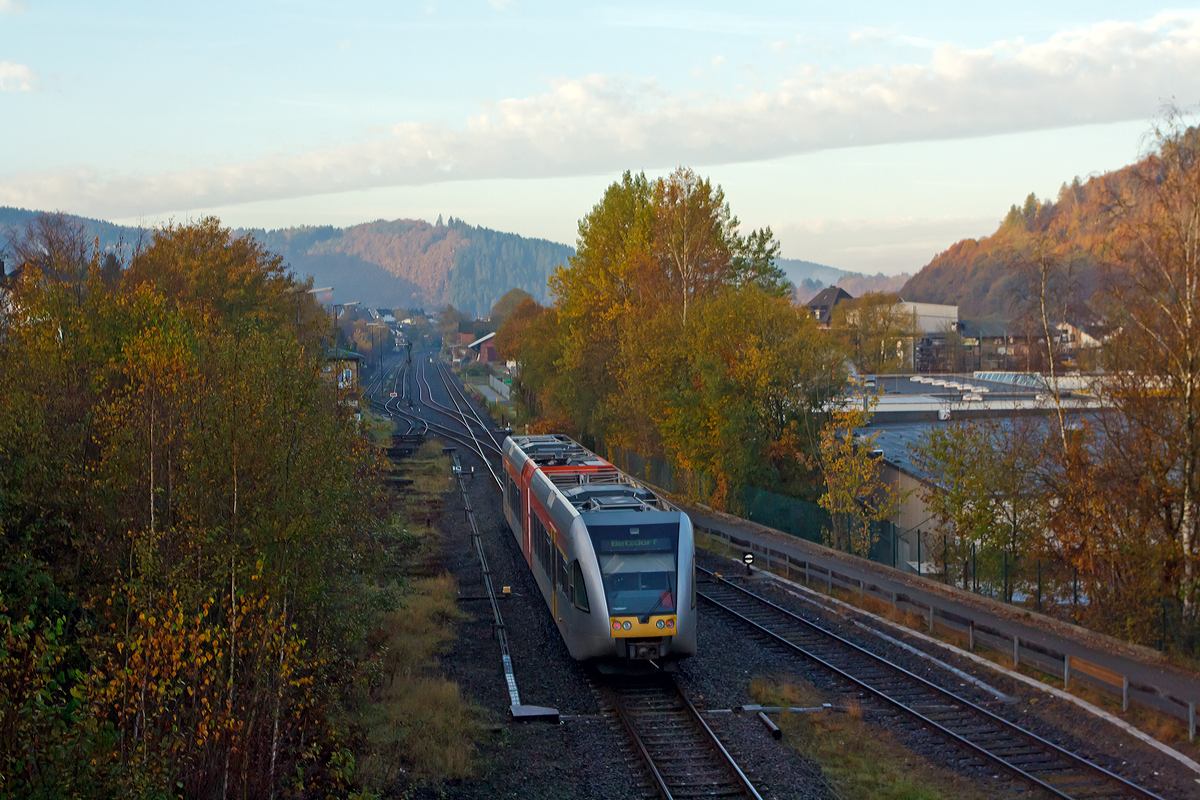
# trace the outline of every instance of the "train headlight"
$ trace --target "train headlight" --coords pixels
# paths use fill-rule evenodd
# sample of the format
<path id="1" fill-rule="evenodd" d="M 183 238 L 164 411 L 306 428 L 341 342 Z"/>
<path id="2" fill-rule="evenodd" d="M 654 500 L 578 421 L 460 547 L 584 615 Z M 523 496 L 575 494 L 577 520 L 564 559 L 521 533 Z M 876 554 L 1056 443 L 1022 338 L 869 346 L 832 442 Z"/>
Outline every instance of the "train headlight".
<path id="1" fill-rule="evenodd" d="M 621 622 L 615 619 L 611 624 L 611 626 L 614 631 L 621 630 L 622 626 Z"/>
<path id="2" fill-rule="evenodd" d="M 623 629 L 626 630 L 630 630 L 632 626 L 630 621 L 626 620 L 622 625 Z"/>
<path id="3" fill-rule="evenodd" d="M 665 623 L 664 620 L 661 619 L 656 622 L 658 629 L 662 629 L 665 627 Z"/>

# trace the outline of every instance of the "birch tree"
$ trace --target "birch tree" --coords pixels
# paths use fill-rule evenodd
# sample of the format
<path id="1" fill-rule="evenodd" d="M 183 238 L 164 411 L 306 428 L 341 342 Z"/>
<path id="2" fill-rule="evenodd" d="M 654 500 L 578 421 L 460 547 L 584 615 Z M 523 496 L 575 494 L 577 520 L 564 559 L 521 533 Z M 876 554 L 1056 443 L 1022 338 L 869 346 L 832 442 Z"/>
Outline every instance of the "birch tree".
<path id="1" fill-rule="evenodd" d="M 1155 153 L 1134 171 L 1132 181 L 1112 189 L 1113 237 L 1113 305 L 1118 311 L 1121 331 L 1108 348 L 1108 361 L 1114 372 L 1106 388 L 1110 400 L 1140 434 L 1160 443 L 1169 453 L 1163 473 L 1154 477 L 1163 507 L 1169 509 L 1163 521 L 1175 543 L 1178 594 L 1189 616 L 1195 616 L 1197 593 L 1197 536 L 1200 523 L 1200 130 L 1183 126 L 1181 111 L 1175 109 L 1154 131 Z"/>

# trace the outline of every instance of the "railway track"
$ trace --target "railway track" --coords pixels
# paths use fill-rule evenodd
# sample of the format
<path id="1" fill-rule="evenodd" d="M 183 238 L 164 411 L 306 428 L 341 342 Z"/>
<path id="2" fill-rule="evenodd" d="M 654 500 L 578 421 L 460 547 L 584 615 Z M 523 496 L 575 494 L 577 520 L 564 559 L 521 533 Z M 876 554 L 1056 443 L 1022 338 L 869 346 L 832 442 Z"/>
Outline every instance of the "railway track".
<path id="1" fill-rule="evenodd" d="M 593 685 L 602 701 L 618 719 L 647 768 L 654 790 L 665 800 L 706 797 L 749 798 L 761 800 L 759 793 L 670 675 L 660 672 L 634 678 L 624 676 L 620 682 L 608 681 Z"/>
<path id="2" fill-rule="evenodd" d="M 699 583 L 698 597 L 753 630 L 757 637 L 816 664 L 828 672 L 836 684 L 858 694 L 868 707 L 884 716 L 903 717 L 930 730 L 964 753 L 968 765 L 1000 768 L 1012 778 L 1056 798 L 1143 798 L 1161 800 L 1156 794 L 1037 735 L 974 702 L 905 669 L 823 627 L 706 570 L 696 568 L 709 582 Z"/>
<path id="3" fill-rule="evenodd" d="M 644 763 L 654 788 L 662 798 L 728 797 L 761 800 L 761 796 L 689 700 L 684 696 L 671 677 L 663 672 L 615 683 L 607 682 L 596 689 L 626 731 L 632 745 Z M 501 455 L 501 450 L 489 424 L 479 415 L 469 397 L 441 362 L 422 356 L 417 359 L 409 375 L 406 363 L 400 362 L 392 378 L 390 391 L 384 392 L 383 374 L 367 387 L 374 406 L 409 424 L 409 432 L 426 433 L 461 445 L 482 461 L 499 487 L 500 481 L 491 461 Z M 435 388 L 449 399 L 449 404 L 435 398 Z M 407 409 L 402 401 L 410 395 L 414 405 Z M 432 382 L 428 375 L 430 369 L 438 376 Z M 444 421 L 432 422 L 431 415 Z"/>
<path id="4" fill-rule="evenodd" d="M 500 455 L 500 449 L 488 425 L 475 410 L 465 393 L 446 372 L 445 366 L 428 357 L 419 357 L 412 370 L 408 369 L 407 362 L 399 361 L 397 370 L 392 376 L 388 392 L 384 392 L 386 370 L 367 385 L 366 393 L 374 407 L 405 423 L 409 427 L 405 433 L 431 434 L 463 446 L 481 461 L 495 483 L 500 486 L 500 479 L 491 459 Z M 434 386 L 425 376 L 427 365 L 436 371 L 441 379 L 442 389 L 453 405 L 444 404 L 434 399 Z M 428 414 L 450 420 L 448 425 L 428 419 Z M 415 401 L 410 408 L 405 405 L 406 396 Z M 417 389 L 414 397 L 411 390 L 414 383 Z M 383 396 L 395 393 L 398 397 Z"/>

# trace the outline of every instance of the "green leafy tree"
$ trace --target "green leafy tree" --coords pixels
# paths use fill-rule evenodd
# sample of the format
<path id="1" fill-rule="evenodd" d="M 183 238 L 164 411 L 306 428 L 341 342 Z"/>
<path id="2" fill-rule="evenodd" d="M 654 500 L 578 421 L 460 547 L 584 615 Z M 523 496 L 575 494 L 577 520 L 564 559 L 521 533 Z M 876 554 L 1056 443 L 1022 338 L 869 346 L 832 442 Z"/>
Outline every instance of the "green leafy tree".
<path id="1" fill-rule="evenodd" d="M 932 478 L 920 488 L 920 494 L 945 540 L 940 554 L 946 574 L 953 579 L 961 575 L 962 585 L 967 586 L 970 548 L 993 548 L 1007 552 L 1011 564 L 1020 556 L 1040 552 L 1043 509 L 1045 494 L 1040 485 L 1037 466 L 1044 444 L 1045 426 L 1036 420 L 1016 419 L 1007 421 L 957 422 L 929 429 L 913 451 L 914 462 Z"/>
<path id="2" fill-rule="evenodd" d="M 209 220 L 159 230 L 116 281 L 96 252 L 73 274 L 42 260 L 27 261 L 0 318 L 0 364 L 14 389 L 0 394 L 0 636 L 0 679 L 52 671 L 49 678 L 0 695 L 0 767 L 6 791 L 18 796 L 214 796 L 225 792 L 266 797 L 289 785 L 299 794 L 349 787 L 352 743 L 343 719 L 366 678 L 357 650 L 373 617 L 375 592 L 367 587 L 381 551 L 374 517 L 381 507 L 382 463 L 321 377 L 323 354 L 319 333 L 330 325 L 272 255 Z"/>
<path id="3" fill-rule="evenodd" d="M 832 525 L 826 532 L 828 546 L 867 558 L 879 538 L 878 525 L 896 515 L 905 495 L 884 478 L 882 461 L 874 455 L 874 446 L 878 433 L 860 437 L 856 432 L 865 426 L 870 414 L 855 397 L 846 399 L 831 412 L 829 422 L 821 431 L 821 464 L 826 490 L 817 502 L 831 515 Z"/>
<path id="4" fill-rule="evenodd" d="M 871 292 L 853 300 L 841 302 L 834 308 L 831 323 L 832 333 L 860 374 L 881 374 L 911 369 L 912 340 L 920 333 L 914 313 L 906 309 L 895 295 Z"/>

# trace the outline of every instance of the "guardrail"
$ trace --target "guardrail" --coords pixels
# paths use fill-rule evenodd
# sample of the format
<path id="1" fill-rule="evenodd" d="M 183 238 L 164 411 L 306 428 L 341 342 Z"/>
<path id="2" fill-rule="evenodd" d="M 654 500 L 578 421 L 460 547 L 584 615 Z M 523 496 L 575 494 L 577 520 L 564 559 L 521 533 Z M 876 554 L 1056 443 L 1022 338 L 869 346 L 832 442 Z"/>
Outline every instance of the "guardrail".
<path id="1" fill-rule="evenodd" d="M 941 632 L 972 651 L 979 645 L 1005 655 L 1011 654 L 1014 667 L 1024 664 L 1063 681 L 1065 689 L 1074 681 L 1082 682 L 1120 702 L 1124 711 L 1133 703 L 1174 716 L 1187 725 L 1189 741 L 1196 737 L 1196 702 L 1177 698 L 1162 688 L 1129 680 L 1128 676 L 1089 661 L 1078 653 L 1060 652 L 1023 640 L 1019 633 L 1010 634 L 960 612 L 938 607 L 936 603 L 884 588 L 872 582 L 870 577 L 849 575 L 830 564 L 796 556 L 728 533 L 696 524 L 694 529 L 723 541 L 730 547 L 761 556 L 765 563 L 757 565 L 791 580 L 803 579 L 805 585 L 824 584 L 830 595 L 835 587 L 890 604 L 894 609 L 922 617 L 931 633 Z"/>

